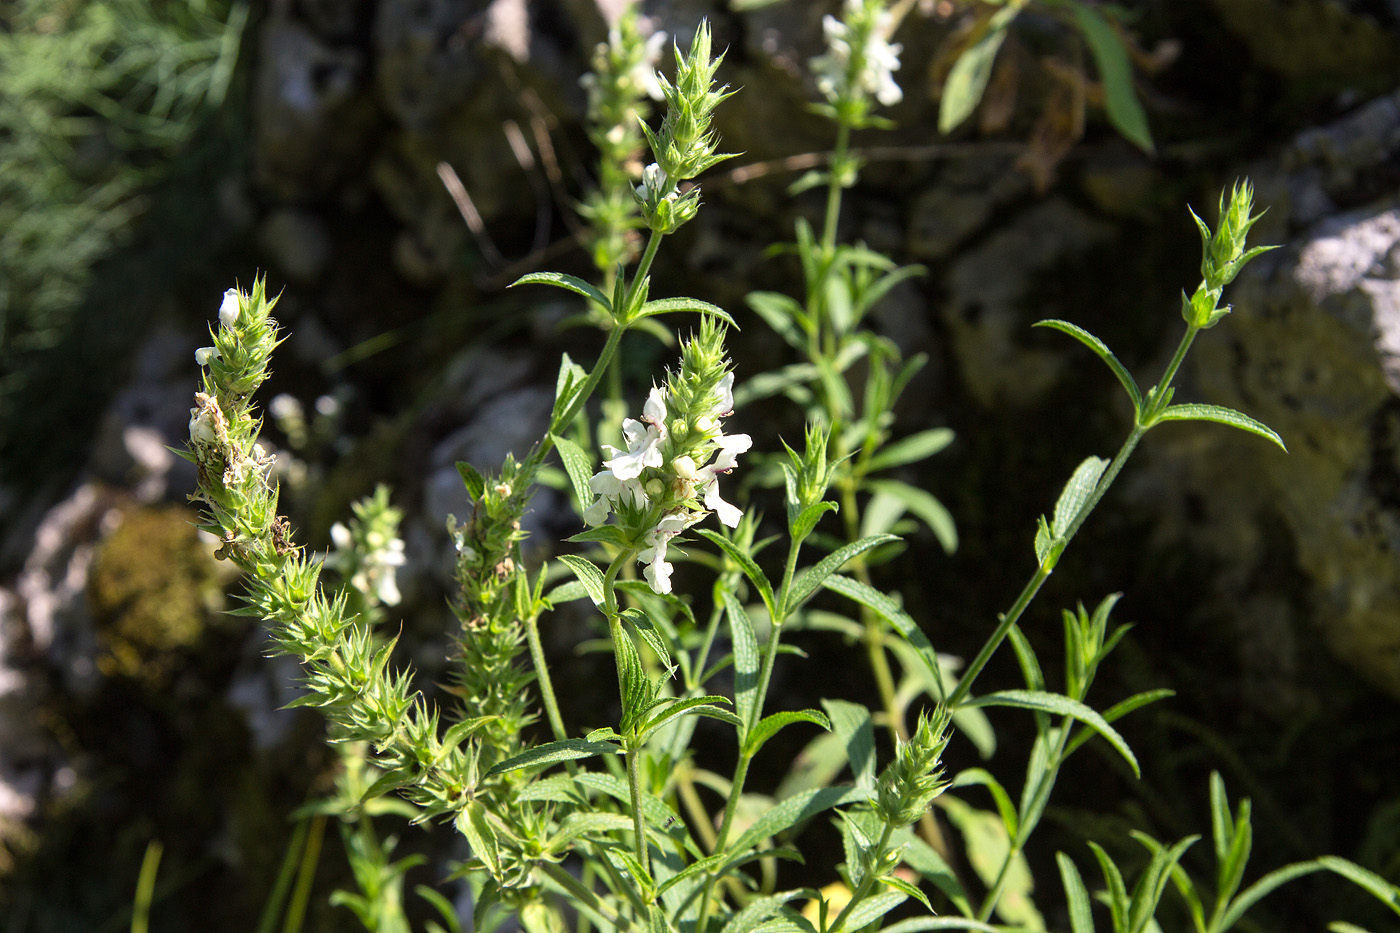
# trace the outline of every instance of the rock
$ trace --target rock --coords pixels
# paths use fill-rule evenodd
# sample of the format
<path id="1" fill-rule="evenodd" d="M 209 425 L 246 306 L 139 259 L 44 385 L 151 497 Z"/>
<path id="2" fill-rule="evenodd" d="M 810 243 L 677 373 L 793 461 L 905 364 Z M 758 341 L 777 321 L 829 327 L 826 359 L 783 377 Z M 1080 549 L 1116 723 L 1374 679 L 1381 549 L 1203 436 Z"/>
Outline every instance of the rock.
<path id="1" fill-rule="evenodd" d="M 323 220 L 313 212 L 291 209 L 281 209 L 273 212 L 263 221 L 259 234 L 259 243 L 263 251 L 289 280 L 303 284 L 312 283 L 320 277 L 331 257 L 332 248 L 329 234 Z"/>
<path id="2" fill-rule="evenodd" d="M 1185 473 L 1206 514 L 1193 539 L 1229 569 L 1220 582 L 1226 598 L 1246 602 L 1270 552 L 1289 551 L 1304 585 L 1308 616 L 1332 651 L 1377 686 L 1400 698 L 1400 487 L 1400 205 L 1391 178 L 1400 153 L 1400 94 L 1377 101 L 1335 124 L 1303 134 L 1269 167 L 1257 171 L 1260 205 L 1272 208 L 1257 228 L 1256 241 L 1287 244 L 1250 265 L 1227 294 L 1237 309 L 1209 339 L 1198 342 L 1192 369 L 1200 399 L 1244 411 L 1275 429 L 1289 447 L 1289 454 L 1240 432 L 1166 433 L 1159 450 L 1173 465 L 1155 474 Z M 1288 641 L 1286 616 L 1276 615 L 1255 636 Z M 1361 207 L 1340 212 L 1335 206 L 1369 198 Z M 1282 539 L 1266 530 L 1279 524 L 1286 533 Z"/>
<path id="3" fill-rule="evenodd" d="M 302 199 L 332 191 L 345 177 L 347 169 L 360 163 L 375 116 L 371 100 L 361 92 L 366 77 L 362 53 L 353 48 L 330 46 L 303 24 L 292 21 L 281 7 L 262 25 L 259 44 L 260 57 L 255 71 L 252 115 L 254 171 L 259 184 L 273 194 L 288 199 Z"/>
<path id="4" fill-rule="evenodd" d="M 1112 228 L 1059 198 L 1051 198 L 1034 205 L 990 235 L 985 242 L 957 257 L 948 276 L 949 297 L 943 310 L 963 379 L 976 401 L 987 408 L 1001 404 L 1030 405 L 1057 379 L 1066 361 L 1062 353 L 1027 346 L 1028 325 L 1037 318 L 1049 316 L 1040 308 L 1034 318 L 1026 309 L 1035 277 L 1085 250 L 1110 232 Z"/>

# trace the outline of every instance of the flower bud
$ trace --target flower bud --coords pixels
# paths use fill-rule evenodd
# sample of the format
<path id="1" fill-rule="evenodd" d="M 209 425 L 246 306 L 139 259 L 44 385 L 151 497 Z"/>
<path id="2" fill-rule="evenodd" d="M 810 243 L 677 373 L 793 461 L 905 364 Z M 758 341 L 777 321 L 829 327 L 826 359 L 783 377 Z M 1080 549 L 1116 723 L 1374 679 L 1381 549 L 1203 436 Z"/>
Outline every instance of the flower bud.
<path id="1" fill-rule="evenodd" d="M 920 818 L 932 801 L 946 789 L 948 783 L 942 779 L 941 755 L 949 739 L 948 728 L 951 718 L 947 709 L 939 705 L 931 717 L 921 714 L 915 733 L 908 742 L 901 743 L 895 759 L 880 777 L 877 788 L 877 810 L 888 824 L 896 828 L 906 826 Z"/>
<path id="2" fill-rule="evenodd" d="M 224 328 L 232 328 L 237 322 L 240 312 L 240 296 L 238 290 L 233 287 L 225 291 L 219 312 L 219 319 Z"/>

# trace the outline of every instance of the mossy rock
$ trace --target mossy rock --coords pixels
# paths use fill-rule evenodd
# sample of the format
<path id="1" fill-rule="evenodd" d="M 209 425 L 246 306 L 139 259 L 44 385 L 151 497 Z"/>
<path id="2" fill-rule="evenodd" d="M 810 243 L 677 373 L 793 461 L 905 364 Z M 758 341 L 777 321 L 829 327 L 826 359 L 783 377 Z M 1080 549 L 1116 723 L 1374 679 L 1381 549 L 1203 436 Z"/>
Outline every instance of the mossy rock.
<path id="1" fill-rule="evenodd" d="M 115 530 L 98 547 L 88 585 L 88 600 L 98 628 L 99 650 L 98 665 L 103 675 L 137 680 L 156 690 L 165 685 L 180 664 L 203 638 L 213 614 L 223 606 L 223 585 L 217 561 L 191 521 L 191 512 L 178 506 L 129 509 Z"/>

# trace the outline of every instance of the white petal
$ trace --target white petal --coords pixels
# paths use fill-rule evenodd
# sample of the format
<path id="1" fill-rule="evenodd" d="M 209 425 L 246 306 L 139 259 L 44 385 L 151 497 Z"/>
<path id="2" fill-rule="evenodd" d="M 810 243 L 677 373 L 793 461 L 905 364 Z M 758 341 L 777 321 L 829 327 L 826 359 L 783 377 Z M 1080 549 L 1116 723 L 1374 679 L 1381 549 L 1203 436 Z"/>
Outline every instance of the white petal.
<path id="1" fill-rule="evenodd" d="M 732 392 L 734 381 L 734 375 L 732 371 L 725 374 L 716 387 L 716 394 L 718 398 L 713 414 L 717 417 L 725 416 L 732 413 L 734 405 Z"/>
<path id="2" fill-rule="evenodd" d="M 719 494 L 718 483 L 717 479 L 712 479 L 705 489 L 704 500 L 706 507 L 714 511 L 721 522 L 728 527 L 732 528 L 737 527 L 743 515 L 742 510 L 724 501 Z"/>
<path id="3" fill-rule="evenodd" d="M 644 577 L 655 593 L 664 595 L 672 592 L 670 579 L 673 569 L 672 565 L 661 559 L 655 559 L 653 554 L 653 559 L 644 570 Z"/>
<path id="4" fill-rule="evenodd" d="M 219 313 L 219 319 L 224 327 L 233 327 L 237 321 L 240 310 L 240 300 L 238 290 L 230 287 L 224 294 Z"/>
<path id="5" fill-rule="evenodd" d="M 661 389 L 653 385 L 643 408 L 643 419 L 655 426 L 664 434 L 666 414 L 665 397 Z"/>

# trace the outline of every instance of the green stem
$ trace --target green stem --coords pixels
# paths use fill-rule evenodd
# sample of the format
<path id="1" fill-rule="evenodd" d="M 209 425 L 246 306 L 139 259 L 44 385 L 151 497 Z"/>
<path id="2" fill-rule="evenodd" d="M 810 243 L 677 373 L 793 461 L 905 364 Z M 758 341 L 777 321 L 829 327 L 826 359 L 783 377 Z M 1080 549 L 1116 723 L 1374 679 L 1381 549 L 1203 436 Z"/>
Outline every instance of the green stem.
<path id="1" fill-rule="evenodd" d="M 529 650 L 536 674 L 536 681 L 545 707 L 548 720 L 555 740 L 562 740 L 567 737 L 546 661 L 542 648 L 538 627 L 538 615 L 532 615 L 524 620 Z"/>
<path id="2" fill-rule="evenodd" d="M 648 242 L 631 283 L 627 290 L 626 305 L 629 309 L 636 290 L 641 282 L 647 275 L 656 255 L 664 235 L 654 230 L 650 234 Z"/>
<path id="3" fill-rule="evenodd" d="M 844 923 L 857 905 L 869 894 L 877 879 L 874 869 L 882 860 L 890 838 L 893 832 L 893 826 L 886 823 L 881 837 L 874 850 L 875 854 L 859 886 L 828 929 L 832 933 L 841 933 Z"/>
<path id="4" fill-rule="evenodd" d="M 788 592 L 794 575 L 801 542 L 794 539 L 790 544 L 782 583 L 776 601 L 780 616 L 771 620 L 771 626 L 762 661 L 750 721 L 746 723 L 743 735 L 746 737 L 762 718 L 767 693 L 780 643 L 781 626 L 786 617 Z M 752 756 L 741 748 L 717 838 L 712 851 L 716 853 L 724 851 L 743 790 Z M 716 875 L 710 874 L 706 879 L 702 897 L 696 933 L 706 933 Z"/>
<path id="5" fill-rule="evenodd" d="M 650 876 L 649 857 L 649 850 L 645 833 L 645 827 L 640 802 L 641 796 L 640 755 L 642 749 L 631 747 L 630 742 L 626 754 L 626 761 L 634 834 L 634 855 L 646 875 Z"/>
<path id="6" fill-rule="evenodd" d="M 956 687 L 948 698 L 947 704 L 950 709 L 955 709 L 966 698 L 976 678 L 986 665 L 1007 634 L 1023 613 L 1050 574 L 1048 570 L 1040 567 L 1025 586 L 1010 610 L 1002 615 L 1000 623 L 969 666 Z"/>
<path id="7" fill-rule="evenodd" d="M 828 182 L 827 200 L 823 228 L 822 246 L 824 258 L 829 260 L 830 254 L 834 251 L 842 197 L 841 174 L 844 170 L 849 148 L 850 128 L 846 123 L 839 123 L 837 141 L 833 152 Z"/>
<path id="8" fill-rule="evenodd" d="M 1055 749 L 1047 758 L 1045 767 L 1036 778 L 1035 792 L 1020 815 L 1016 837 L 1010 843 L 996 878 L 977 914 L 977 919 L 983 922 L 988 921 L 1010 880 L 1010 869 L 1015 859 L 1023 850 L 1040 818 L 1034 814 L 1043 813 L 1045 800 L 1053 789 L 1058 772 L 1063 762 L 1064 751 L 1067 745 L 1073 722 L 1072 717 L 1066 717 L 1060 727 Z M 1029 774 L 1027 780 L 1028 786 L 1032 778 Z"/>
<path id="9" fill-rule="evenodd" d="M 626 764 L 628 775 L 630 807 L 634 830 L 634 854 L 638 863 L 646 873 L 650 874 L 647 844 L 641 803 L 640 760 L 641 747 L 634 745 L 635 735 L 630 728 L 624 737 Z M 606 616 L 616 659 L 622 657 L 620 646 L 622 639 L 629 638 L 621 623 L 615 588 L 616 579 L 621 568 L 635 559 L 636 548 L 628 548 L 617 555 L 606 570 L 603 588 L 605 600 L 603 610 Z M 620 661 L 616 664 L 619 693 L 623 717 L 627 717 L 627 694 L 623 667 Z"/>
<path id="10" fill-rule="evenodd" d="M 1009 611 L 1003 615 L 997 628 L 970 665 L 948 700 L 948 707 L 955 708 L 968 696 L 974 681 L 1051 573 L 1051 569 L 1039 566 Z M 1149 419 L 1146 424 L 1136 423 L 1129 435 L 1091 493 L 1082 504 L 1056 543 L 1062 553 L 1106 493 L 1147 431 L 1155 422 Z M 1189 325 L 1152 396 L 1156 399 L 1164 399 L 1199 330 Z M 1151 411 L 1141 413 L 1140 418 L 1151 418 Z"/>

